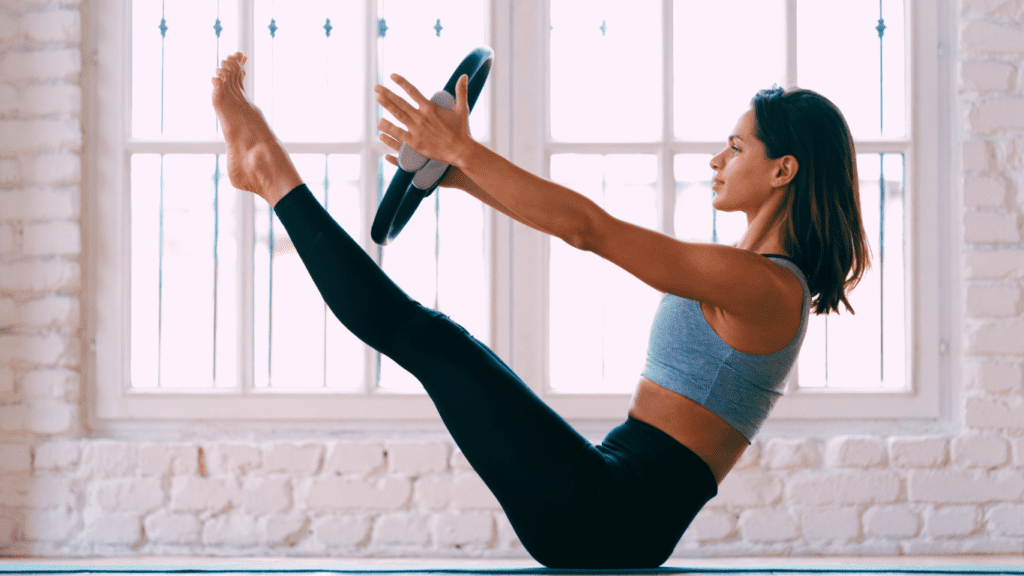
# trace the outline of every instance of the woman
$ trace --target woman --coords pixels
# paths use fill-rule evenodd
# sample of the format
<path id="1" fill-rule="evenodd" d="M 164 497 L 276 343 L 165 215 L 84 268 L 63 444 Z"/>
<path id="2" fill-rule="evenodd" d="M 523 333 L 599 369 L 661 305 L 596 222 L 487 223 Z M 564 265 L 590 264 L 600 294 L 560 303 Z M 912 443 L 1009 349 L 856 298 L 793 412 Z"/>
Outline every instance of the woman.
<path id="1" fill-rule="evenodd" d="M 854 151 L 845 119 L 831 103 L 814 92 L 771 90 L 758 93 L 722 152 L 713 158 L 715 209 L 746 212 L 749 229 L 736 247 L 688 243 L 620 221 L 583 196 L 528 173 L 472 140 L 468 129 L 467 77 L 459 79 L 454 110 L 438 109 L 398 74 L 393 77 L 419 107 L 377 85 L 377 99 L 405 128 L 380 120 L 381 140 L 397 151 L 403 141 L 424 155 L 454 166 L 440 185 L 462 189 L 522 223 L 615 263 L 665 295 L 654 321 L 647 362 L 625 421 L 594 447 L 546 405 L 493 353 L 443 314 L 424 307 L 404 294 L 333 220 L 310 193 L 258 109 L 249 102 L 242 88 L 244 56 L 240 52 L 223 61 L 214 80 L 213 101 L 227 141 L 229 176 L 234 187 L 259 194 L 274 208 L 329 307 L 349 330 L 419 378 L 457 444 L 501 504 L 524 547 L 544 566 L 563 568 L 655 568 L 669 557 L 686 528 L 744 451 L 778 397 L 802 342 L 811 306 L 817 314 L 835 311 L 864 272 L 869 260 L 860 216 Z"/>

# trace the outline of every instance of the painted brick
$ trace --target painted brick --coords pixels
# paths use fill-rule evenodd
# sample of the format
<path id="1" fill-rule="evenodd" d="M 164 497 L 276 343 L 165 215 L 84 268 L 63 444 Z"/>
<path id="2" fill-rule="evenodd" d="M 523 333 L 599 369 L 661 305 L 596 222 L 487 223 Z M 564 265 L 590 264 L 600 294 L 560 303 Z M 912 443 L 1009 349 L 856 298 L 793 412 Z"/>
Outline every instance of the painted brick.
<path id="1" fill-rule="evenodd" d="M 18 526 L 12 519 L 6 518 L 0 518 L 0 546 L 7 550 L 11 550 L 15 542 L 16 532 Z"/>
<path id="2" fill-rule="evenodd" d="M 457 509 L 466 510 L 480 509 L 493 510 L 500 510 L 501 506 L 494 495 L 479 476 L 475 474 L 459 474 L 454 476 L 453 487 L 453 503 Z"/>
<path id="3" fill-rule="evenodd" d="M 983 134 L 995 134 L 1024 128 L 1024 99 L 1004 97 L 997 97 L 978 104 L 967 112 L 967 121 L 969 130 Z M 999 115 L 1011 115 L 1002 117 Z"/>
<path id="4" fill-rule="evenodd" d="M 146 513 L 153 511 L 164 505 L 165 495 L 159 478 L 132 478 L 98 481 L 91 484 L 90 489 L 92 502 L 101 509 L 110 512 L 118 511 L 123 513 L 128 511 Z"/>
<path id="5" fill-rule="evenodd" d="M 43 365 L 55 365 L 67 351 L 68 340 L 60 334 L 52 332 L 43 336 L 0 336 L 0 363 L 7 363 L 13 360 Z"/>
<path id="6" fill-rule="evenodd" d="M 806 539 L 825 539 L 834 540 L 839 539 L 850 540 L 858 538 L 861 532 L 860 517 L 857 509 L 852 507 L 806 509 L 801 516 L 802 533 Z"/>
<path id="7" fill-rule="evenodd" d="M 984 20 L 972 20 L 964 23 L 961 29 L 961 48 L 967 52 L 989 55 L 997 54 L 1020 55 L 1024 54 L 1024 32 L 1019 27 L 995 23 Z"/>
<path id="8" fill-rule="evenodd" d="M 291 507 L 291 486 L 286 479 L 279 477 L 267 477 L 262 476 L 246 478 L 243 484 L 239 498 L 239 503 L 244 510 L 254 515 L 260 516 L 272 513 L 283 512 Z"/>
<path id="9" fill-rule="evenodd" d="M 995 251 L 968 251 L 964 260 L 964 270 L 965 278 L 984 280 L 1000 280 L 1014 278 L 1024 278 L 1024 250 L 1001 250 Z"/>
<path id="10" fill-rule="evenodd" d="M 78 184 L 82 178 L 81 158 L 78 153 L 70 151 L 50 151 L 49 153 L 26 157 L 22 157 L 21 171 L 22 177 L 26 183 L 40 185 Z"/>
<path id="11" fill-rule="evenodd" d="M 1005 206 L 1008 188 L 1006 182 L 997 177 L 976 175 L 966 177 L 964 183 L 964 198 L 966 206 L 976 208 L 999 208 Z"/>
<path id="12" fill-rule="evenodd" d="M 960 0 L 962 14 L 978 14 L 989 15 L 1012 16 L 1015 11 L 1015 0 Z"/>
<path id="13" fill-rule="evenodd" d="M 682 536 L 684 540 L 699 542 L 704 542 L 724 540 L 734 536 L 736 531 L 736 515 L 729 513 L 705 508 L 699 512 Z"/>
<path id="14" fill-rule="evenodd" d="M 0 121 L 0 130 L 5 136 L 0 142 L 0 153 L 6 153 L 32 151 L 36 152 L 63 148 L 74 149 L 80 148 L 82 144 L 82 130 L 77 118 L 65 118 L 55 119 L 11 120 Z"/>
<path id="15" fill-rule="evenodd" d="M 374 481 L 334 476 L 313 478 L 304 489 L 304 503 L 306 508 L 335 510 L 342 509 L 369 510 L 395 510 L 401 508 L 409 501 L 411 494 L 411 481 L 405 477 L 387 476 Z"/>
<path id="16" fill-rule="evenodd" d="M 143 476 L 188 475 L 194 475 L 198 473 L 199 466 L 198 457 L 198 447 L 193 445 L 141 444 L 139 448 L 139 455 L 140 471 Z"/>
<path id="17" fill-rule="evenodd" d="M 786 483 L 785 492 L 786 501 L 797 505 L 808 506 L 819 506 L 831 504 L 844 505 L 886 503 L 894 502 L 899 495 L 901 485 L 899 476 L 890 471 L 837 471 L 835 472 L 805 472 L 796 474 Z"/>
<path id="18" fill-rule="evenodd" d="M 34 260 L 26 262 L 18 262 L 10 264 L 0 264 L 0 291 L 16 292 L 29 291 L 48 291 L 75 290 L 80 289 L 81 273 L 79 263 L 52 259 L 50 260 Z"/>
<path id="19" fill-rule="evenodd" d="M 78 255 L 81 251 L 81 231 L 78 224 L 74 222 L 52 222 L 44 223 L 28 224 L 24 226 L 22 252 L 29 256 Z"/>
<path id="20" fill-rule="evenodd" d="M 41 434 L 56 434 L 69 431 L 72 425 L 76 408 L 70 404 L 62 402 L 41 400 L 26 406 L 23 416 L 24 430 Z"/>
<path id="21" fill-rule="evenodd" d="M 28 40 L 34 42 L 65 43 L 78 43 L 81 39 L 81 26 L 79 10 L 55 10 L 42 12 L 30 12 L 23 15 L 21 19 L 21 28 L 27 35 Z"/>
<path id="22" fill-rule="evenodd" d="M 971 211 L 964 214 L 964 241 L 973 244 L 1004 243 L 1015 243 L 1020 241 L 1020 234 L 1017 215 L 1000 213 Z M 1024 115 L 1024 107 L 1020 112 Z"/>
<path id="23" fill-rule="evenodd" d="M 21 389 L 26 398 L 37 399 L 51 399 L 64 398 L 67 393 L 77 391 L 79 387 L 79 376 L 77 372 L 67 369 L 59 368 L 52 369 L 35 370 L 27 373 L 22 377 Z"/>
<path id="24" fill-rule="evenodd" d="M 761 458 L 762 465 L 774 469 L 794 469 L 819 467 L 821 463 L 821 456 L 818 442 L 813 439 L 799 439 L 795 440 L 785 439 L 771 439 L 765 443 Z"/>
<path id="25" fill-rule="evenodd" d="M 492 515 L 486 512 L 447 512 L 439 515 L 434 526 L 435 542 L 442 545 L 456 546 L 471 545 L 487 545 L 494 537 L 494 521 Z"/>
<path id="26" fill-rule="evenodd" d="M 84 531 L 83 538 L 88 541 L 105 544 L 134 545 L 142 540 L 142 522 L 140 517 L 134 514 L 122 513 L 98 513 L 90 511 L 85 514 Z"/>
<path id="27" fill-rule="evenodd" d="M 260 530 L 264 535 L 260 542 L 270 546 L 294 546 L 308 537 L 310 533 L 310 520 L 304 516 L 296 514 L 278 514 L 264 518 L 259 521 Z"/>
<path id="28" fill-rule="evenodd" d="M 79 473 L 83 477 L 108 478 L 134 476 L 138 469 L 138 446 L 128 442 L 106 441 L 92 441 L 83 444 Z"/>
<path id="29" fill-rule="evenodd" d="M 322 445 L 314 444 L 307 444 L 275 443 L 264 449 L 263 454 L 262 469 L 266 472 L 285 472 L 306 475 L 316 474 L 320 468 L 323 459 L 324 449 Z"/>
<path id="30" fill-rule="evenodd" d="M 68 540 L 72 533 L 80 529 L 79 520 L 68 508 L 46 510 L 26 510 L 23 531 L 25 537 L 29 540 L 47 542 L 64 542 Z"/>
<path id="31" fill-rule="evenodd" d="M 12 42 L 20 40 L 23 36 L 19 30 L 19 21 L 7 14 L 0 14 L 0 42 Z"/>
<path id="32" fill-rule="evenodd" d="M 206 512 L 215 513 L 227 509 L 238 490 L 236 485 L 223 478 L 209 478 L 193 476 L 180 476 L 171 478 L 170 499 L 170 510 L 177 512 Z"/>
<path id="33" fill-rule="evenodd" d="M 259 468 L 262 454 L 257 446 L 246 444 L 218 444 L 204 449 L 207 464 L 212 475 L 238 474 L 246 474 Z"/>
<path id="34" fill-rule="evenodd" d="M 73 484 L 71 479 L 65 477 L 44 475 L 28 477 L 14 477 L 4 482 L 4 486 L 0 486 L 0 493 L 5 504 L 37 509 L 70 508 L 75 505 L 76 497 L 73 491 Z"/>
<path id="35" fill-rule="evenodd" d="M 384 444 L 364 442 L 337 442 L 328 446 L 328 453 L 324 463 L 324 474 L 364 473 L 368 473 L 378 468 L 384 464 Z"/>
<path id="36" fill-rule="evenodd" d="M 969 427 L 983 429 L 1003 429 L 1013 431 L 1024 430 L 1024 399 L 1019 397 L 991 399 L 970 397 L 966 399 L 965 420 Z"/>
<path id="37" fill-rule="evenodd" d="M 371 523 L 368 517 L 359 515 L 346 515 L 342 516 L 331 516 L 321 517 L 313 521 L 311 525 L 311 535 L 313 539 L 327 546 L 354 546 L 364 543 L 369 536 Z M 422 533 L 426 533 L 425 527 Z"/>
<path id="38" fill-rule="evenodd" d="M 258 527 L 255 517 L 234 513 L 216 516 L 205 521 L 203 525 L 201 538 L 204 545 L 211 546 L 229 546 L 246 548 L 256 546 L 259 541 Z"/>
<path id="39" fill-rule="evenodd" d="M 31 450 L 29 445 L 23 444 L 0 444 L 0 475 L 28 472 L 31 470 Z"/>
<path id="40" fill-rule="evenodd" d="M 79 217 L 78 194 L 77 188 L 46 189 L 40 188 L 32 188 L 24 190 L 7 192 L 0 192 L 0 219 L 12 221 L 17 220 L 26 221 L 41 220 L 71 219 Z"/>
<path id="41" fill-rule="evenodd" d="M 0 393 L 6 393 L 14 391 L 14 375 L 13 370 L 5 366 L 0 366 Z"/>
<path id="42" fill-rule="evenodd" d="M 985 324 L 974 327 L 967 332 L 967 348 L 969 353 L 980 355 L 1018 355 L 1024 352 L 1024 340 L 1016 341 L 1006 341 L 1006 339 L 1019 339 L 1024 338 L 1024 324 L 1013 322 L 1014 323 Z"/>
<path id="43" fill-rule="evenodd" d="M 868 468 L 882 466 L 885 462 L 885 448 L 880 438 L 869 436 L 838 436 L 828 440 L 826 447 L 826 465 L 832 467 Z"/>
<path id="44" fill-rule="evenodd" d="M 4 190 L 8 190 L 15 187 L 15 184 L 21 180 L 21 172 L 20 163 L 14 159 L 0 159 L 0 191 Z"/>
<path id="45" fill-rule="evenodd" d="M 924 513 L 924 534 L 935 537 L 962 537 L 973 533 L 977 528 L 979 515 L 977 508 L 970 506 L 942 506 L 944 507 L 926 509 Z"/>
<path id="46" fill-rule="evenodd" d="M 940 504 L 955 504 L 982 503 L 1015 500 L 1019 499 L 1024 492 L 1024 477 L 1020 471 L 998 471 L 994 472 L 939 470 L 911 470 L 907 477 L 907 489 L 908 499 L 912 502 L 928 502 Z"/>
<path id="47" fill-rule="evenodd" d="M 972 386 L 990 393 L 997 394 L 1020 391 L 1023 377 L 1021 364 L 989 361 L 975 363 L 969 370 L 969 380 Z"/>
<path id="48" fill-rule="evenodd" d="M 0 61 L 0 76 L 10 81 L 65 79 L 73 81 L 77 81 L 77 75 L 81 70 L 81 56 L 78 48 L 67 49 L 26 51 L 9 51 Z"/>
<path id="49" fill-rule="evenodd" d="M 8 254 L 14 252 L 16 248 L 15 238 L 13 230 L 10 225 L 0 224 L 0 254 Z"/>
<path id="50" fill-rule="evenodd" d="M 0 406 L 0 429 L 10 432 L 16 432 L 25 431 L 25 415 L 27 410 L 24 406 L 18 405 Z"/>
<path id="51" fill-rule="evenodd" d="M 11 298 L 0 298 L 0 327 L 12 326 L 19 322 L 20 315 L 17 304 Z"/>
<path id="52" fill-rule="evenodd" d="M 917 515 L 905 507 L 901 506 L 883 506 L 869 508 L 864 514 L 863 519 L 866 536 L 876 536 L 886 538 L 912 537 L 918 534 L 921 522 Z"/>
<path id="53" fill-rule="evenodd" d="M 1004 503 L 992 506 L 986 511 L 985 518 L 988 526 L 989 532 L 998 536 L 1024 536 L 1024 505 Z"/>
<path id="54" fill-rule="evenodd" d="M 449 464 L 453 472 L 475 472 L 472 466 L 466 458 L 463 452 L 459 449 L 455 448 L 450 459 Z"/>
<path id="55" fill-rule="evenodd" d="M 421 477 L 416 480 L 413 489 L 413 501 L 418 507 L 429 510 L 440 510 L 448 507 L 451 501 L 453 492 L 453 483 L 452 476 L 446 475 Z"/>
<path id="56" fill-rule="evenodd" d="M 1011 440 L 1011 449 L 1013 456 L 1014 465 L 1020 468 L 1024 468 L 1024 438 L 1016 437 Z"/>
<path id="57" fill-rule="evenodd" d="M 22 87 L 19 105 L 21 113 L 25 115 L 37 115 L 66 114 L 77 115 L 81 113 L 82 95 L 80 87 L 74 84 L 34 84 Z"/>
<path id="58" fill-rule="evenodd" d="M 744 540 L 752 542 L 773 542 L 788 541 L 797 538 L 799 533 L 796 521 L 787 513 L 782 511 L 759 509 L 742 511 L 738 520 L 738 526 Z"/>
<path id="59" fill-rule="evenodd" d="M 951 445 L 952 461 L 958 466 L 969 467 L 994 468 L 1005 464 L 1009 459 L 1008 443 L 1002 437 L 972 435 L 958 437 L 953 439 Z"/>
<path id="60" fill-rule="evenodd" d="M 389 472 L 402 475 L 415 476 L 446 471 L 450 450 L 449 445 L 437 443 L 408 443 L 387 443 L 386 448 Z"/>
<path id="61" fill-rule="evenodd" d="M 901 543 L 901 555 L 970 555 L 1011 554 L 1019 556 L 1024 548 L 1024 540 L 1017 538 L 994 538 L 988 536 L 980 538 L 929 540 L 912 540 Z"/>
<path id="62" fill-rule="evenodd" d="M 776 476 L 756 471 L 744 471 L 728 474 L 718 489 L 718 495 L 709 502 L 709 506 L 748 507 L 755 506 L 769 506 L 779 502 L 783 492 L 783 485 L 781 480 Z"/>
<path id="63" fill-rule="evenodd" d="M 34 462 L 35 470 L 71 470 L 77 467 L 81 454 L 80 444 L 74 441 L 54 440 L 36 446 Z"/>
<path id="64" fill-rule="evenodd" d="M 888 440 L 888 447 L 891 464 L 898 467 L 931 468 L 945 465 L 948 459 L 948 440 L 940 437 L 893 437 Z"/>
<path id="65" fill-rule="evenodd" d="M 1021 311 L 1020 300 L 1021 294 L 1020 287 L 1015 284 L 982 285 L 974 284 L 967 286 L 967 310 L 969 315 L 976 318 L 995 317 L 1009 317 L 1019 315 Z"/>
<path id="66" fill-rule="evenodd" d="M 1016 70 L 1014 66 L 1001 62 L 986 61 L 982 62 L 962 62 L 960 66 L 960 91 L 978 92 L 983 94 L 991 92 L 1004 92 L 1012 89 Z"/>
<path id="67" fill-rule="evenodd" d="M 527 559 L 531 558 L 523 547 L 518 537 L 505 514 L 500 512 L 494 514 L 496 529 L 496 547 L 500 548 L 505 553 L 510 554 L 510 558 L 518 556 Z"/>
<path id="68" fill-rule="evenodd" d="M 733 470 L 740 470 L 752 468 L 759 466 L 760 462 L 760 458 L 762 450 L 761 441 L 754 439 L 740 457 L 736 464 L 734 465 Z"/>
<path id="69" fill-rule="evenodd" d="M 987 141 L 981 140 L 966 140 L 961 143 L 963 170 L 971 172 L 986 172 L 993 166 L 993 154 Z"/>
<path id="70" fill-rule="evenodd" d="M 181 545 L 196 544 L 200 543 L 201 522 L 198 517 L 190 514 L 176 514 L 170 513 L 165 510 L 159 510 L 145 518 L 144 524 L 147 540 L 155 544 L 177 544 Z"/>
<path id="71" fill-rule="evenodd" d="M 376 544 L 413 544 L 424 545 L 429 541 L 428 515 L 417 512 L 398 512 L 379 516 L 374 523 L 372 533 L 372 541 Z"/>

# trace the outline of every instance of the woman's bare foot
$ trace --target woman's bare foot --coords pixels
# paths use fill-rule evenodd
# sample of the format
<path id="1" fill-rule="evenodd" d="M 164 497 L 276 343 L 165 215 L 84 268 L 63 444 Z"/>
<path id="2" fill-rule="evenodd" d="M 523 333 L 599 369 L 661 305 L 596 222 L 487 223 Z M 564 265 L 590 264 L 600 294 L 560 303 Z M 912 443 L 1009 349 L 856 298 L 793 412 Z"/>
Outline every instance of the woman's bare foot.
<path id="1" fill-rule="evenodd" d="M 256 193 L 263 198 L 273 207 L 279 199 L 302 182 L 294 166 L 258 108 L 250 102 L 244 92 L 242 81 L 245 73 L 242 67 L 248 58 L 239 52 L 222 61 L 213 82 L 213 105 L 220 120 L 227 146 L 227 163 L 229 179 L 235 188 Z"/>

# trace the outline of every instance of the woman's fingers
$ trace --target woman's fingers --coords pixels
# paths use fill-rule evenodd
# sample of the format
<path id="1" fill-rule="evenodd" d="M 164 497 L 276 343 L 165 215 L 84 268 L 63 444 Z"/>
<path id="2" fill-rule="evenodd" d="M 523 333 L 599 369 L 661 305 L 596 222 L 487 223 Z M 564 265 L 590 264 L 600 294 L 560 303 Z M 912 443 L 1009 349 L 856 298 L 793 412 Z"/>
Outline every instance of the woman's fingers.
<path id="1" fill-rule="evenodd" d="M 380 140 L 393 150 L 398 151 L 401 147 L 401 142 L 393 138 L 386 133 L 382 133 L 378 136 Z"/>
<path id="2" fill-rule="evenodd" d="M 403 88 L 407 93 L 417 104 L 421 106 L 430 101 L 421 94 L 413 85 L 400 75 L 392 72 L 391 77 L 399 86 Z"/>
<path id="3" fill-rule="evenodd" d="M 376 128 L 398 142 L 404 142 L 408 140 L 409 134 L 408 132 L 399 128 L 389 121 L 381 117 Z"/>
<path id="4" fill-rule="evenodd" d="M 468 108 L 468 75 L 463 74 L 459 79 L 456 86 L 456 109 L 460 111 L 460 112 Z"/>
<path id="5" fill-rule="evenodd" d="M 390 155 L 385 155 L 385 160 L 392 164 L 396 166 L 398 166 L 398 161 L 396 156 L 392 155 L 388 154 Z"/>
<path id="6" fill-rule="evenodd" d="M 410 116 L 418 110 L 403 99 L 389 90 L 385 87 L 379 85 L 374 88 L 378 95 L 377 100 L 382 106 L 394 115 L 396 119 L 408 125 Z"/>

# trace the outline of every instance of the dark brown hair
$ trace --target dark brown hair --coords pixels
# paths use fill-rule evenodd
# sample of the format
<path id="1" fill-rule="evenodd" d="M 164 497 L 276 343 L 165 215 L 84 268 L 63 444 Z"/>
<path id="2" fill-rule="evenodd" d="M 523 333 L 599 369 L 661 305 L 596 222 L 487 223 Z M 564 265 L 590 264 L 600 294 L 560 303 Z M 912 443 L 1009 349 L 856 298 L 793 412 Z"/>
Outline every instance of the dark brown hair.
<path id="1" fill-rule="evenodd" d="M 784 219 L 782 245 L 807 276 L 815 314 L 839 312 L 839 302 L 843 303 L 850 313 L 854 313 L 846 294 L 858 284 L 871 261 L 860 211 L 859 186 L 854 145 L 847 123 L 838 108 L 824 96 L 810 90 L 796 89 L 788 91 L 774 87 L 758 92 L 750 102 L 755 116 L 755 135 L 764 145 L 769 160 L 791 155 L 798 161 L 798 171 L 785 193 L 778 219 Z"/>

